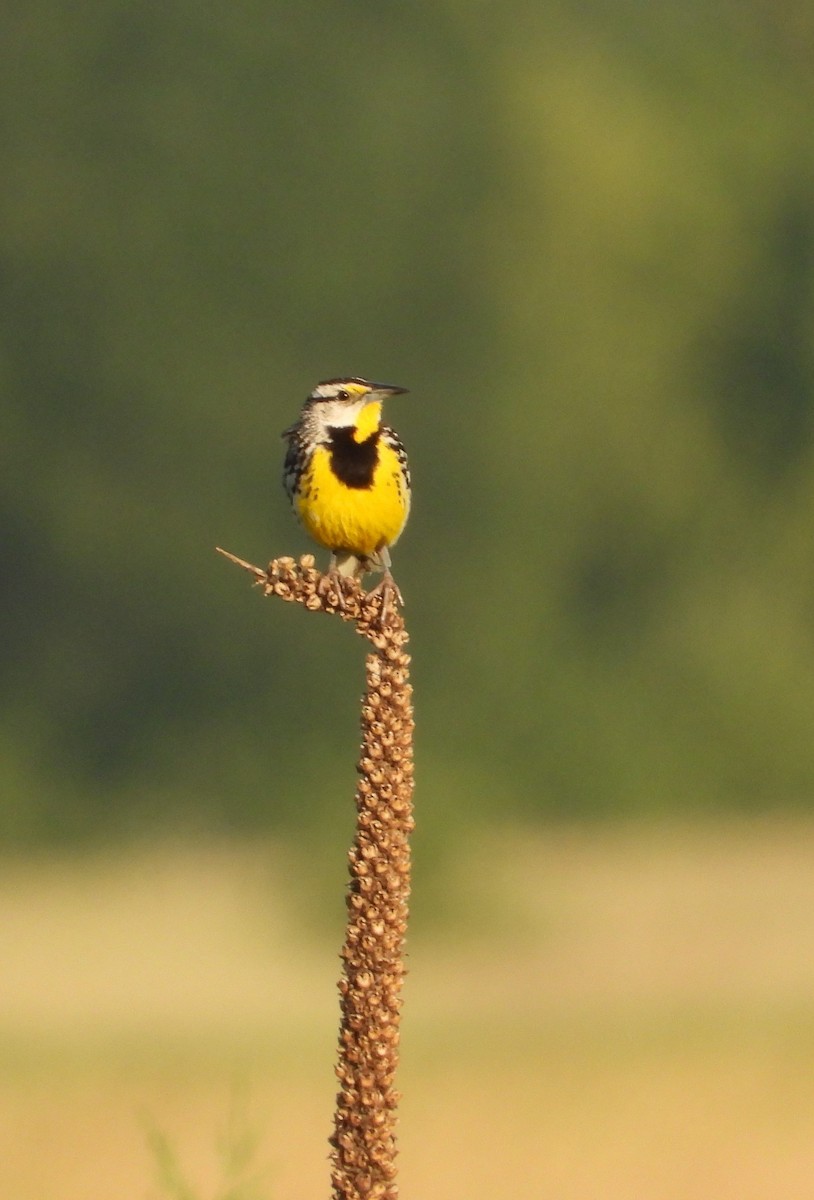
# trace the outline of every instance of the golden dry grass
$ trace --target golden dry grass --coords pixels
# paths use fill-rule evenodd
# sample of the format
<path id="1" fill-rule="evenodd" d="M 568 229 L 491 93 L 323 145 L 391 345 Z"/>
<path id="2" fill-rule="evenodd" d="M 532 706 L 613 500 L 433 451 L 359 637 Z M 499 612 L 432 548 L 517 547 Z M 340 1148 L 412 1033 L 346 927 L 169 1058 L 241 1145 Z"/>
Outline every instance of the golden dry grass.
<path id="1" fill-rule="evenodd" d="M 811 1193 L 814 1176 L 814 821 L 768 820 L 678 828 L 570 829 L 495 835 L 462 853 L 451 881 L 471 922 L 412 937 L 404 1023 L 400 1179 L 404 1200 L 505 1200 L 520 1195 L 547 1200 L 686 1200 L 794 1200 Z M 0 984 L 0 1195 L 20 1200 L 143 1200 L 160 1196 L 144 1121 L 165 1132 L 202 1200 L 217 1196 L 220 1148 L 236 1095 L 245 1112 L 238 1123 L 258 1135 L 254 1195 L 274 1200 L 313 1200 L 328 1195 L 327 1138 L 331 1125 L 341 899 L 334 942 L 302 933 L 280 883 L 289 872 L 284 847 L 171 848 L 73 861 L 6 864 L 0 884 L 2 977 Z"/>

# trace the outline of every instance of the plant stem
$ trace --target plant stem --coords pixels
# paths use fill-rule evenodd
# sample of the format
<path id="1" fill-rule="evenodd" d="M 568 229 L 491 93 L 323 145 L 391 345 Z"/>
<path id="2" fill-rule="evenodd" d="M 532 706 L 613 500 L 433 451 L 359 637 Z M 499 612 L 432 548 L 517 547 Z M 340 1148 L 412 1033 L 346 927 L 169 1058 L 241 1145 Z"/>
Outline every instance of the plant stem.
<path id="1" fill-rule="evenodd" d="M 406 629 L 399 609 L 390 604 L 383 615 L 383 597 L 366 595 L 354 581 L 340 597 L 327 577 L 314 570 L 313 557 L 275 559 L 265 571 L 222 551 L 227 558 L 253 573 L 265 593 L 303 604 L 308 610 L 339 614 L 374 646 L 366 659 L 366 687 L 361 710 L 362 739 L 356 792 L 357 828 L 349 854 L 350 882 L 347 897 L 347 928 L 342 952 L 343 972 L 339 985 L 341 1013 L 336 1073 L 340 1083 L 331 1138 L 333 1200 L 397 1200 L 395 1130 L 399 1097 L 394 1085 L 399 1049 L 399 1031 L 410 882 L 410 835 L 413 828 L 413 716 Z"/>

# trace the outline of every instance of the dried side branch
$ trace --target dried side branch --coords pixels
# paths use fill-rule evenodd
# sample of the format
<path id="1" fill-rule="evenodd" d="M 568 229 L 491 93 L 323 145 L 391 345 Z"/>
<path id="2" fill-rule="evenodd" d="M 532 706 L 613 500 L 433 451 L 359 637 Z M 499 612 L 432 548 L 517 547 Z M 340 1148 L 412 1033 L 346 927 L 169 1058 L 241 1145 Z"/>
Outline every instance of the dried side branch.
<path id="1" fill-rule="evenodd" d="M 403 620 L 395 605 L 385 605 L 382 593 L 366 593 L 357 581 L 350 578 L 343 579 L 341 595 L 333 578 L 315 569 L 313 555 L 302 555 L 298 561 L 287 556 L 272 560 L 265 569 L 255 566 L 217 546 L 218 553 L 255 576 L 255 584 L 261 586 L 265 595 L 276 595 L 285 600 L 301 604 L 309 610 L 339 615 L 345 621 L 354 623 L 357 631 L 381 650 L 391 637 L 399 638 L 406 637 Z"/>
<path id="2" fill-rule="evenodd" d="M 357 825 L 351 850 L 346 935 L 342 951 L 343 975 L 339 983 L 341 1014 L 337 1068 L 339 1084 L 331 1148 L 333 1200 L 397 1200 L 395 1127 L 399 1095 L 394 1086 L 398 1057 L 400 1016 L 410 881 L 410 834 L 413 828 L 413 717 L 406 629 L 400 612 L 393 605 L 383 613 L 381 595 L 368 596 L 355 581 L 339 597 L 328 577 L 315 570 L 313 556 L 276 559 L 264 570 L 220 550 L 229 559 L 253 574 L 266 595 L 274 594 L 314 611 L 339 614 L 375 647 L 366 660 L 366 690 L 362 702 L 362 739 L 356 795 Z"/>

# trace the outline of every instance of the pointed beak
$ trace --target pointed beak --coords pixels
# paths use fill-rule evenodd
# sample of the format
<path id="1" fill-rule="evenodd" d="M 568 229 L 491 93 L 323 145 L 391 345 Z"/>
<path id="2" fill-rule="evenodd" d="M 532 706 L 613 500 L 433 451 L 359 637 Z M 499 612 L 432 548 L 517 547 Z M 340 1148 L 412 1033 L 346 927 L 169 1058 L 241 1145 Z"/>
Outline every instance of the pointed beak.
<path id="1" fill-rule="evenodd" d="M 370 385 L 370 392 L 368 396 L 369 400 L 381 400 L 387 397 L 407 393 L 408 389 L 402 387 L 380 383 L 374 383 Z"/>

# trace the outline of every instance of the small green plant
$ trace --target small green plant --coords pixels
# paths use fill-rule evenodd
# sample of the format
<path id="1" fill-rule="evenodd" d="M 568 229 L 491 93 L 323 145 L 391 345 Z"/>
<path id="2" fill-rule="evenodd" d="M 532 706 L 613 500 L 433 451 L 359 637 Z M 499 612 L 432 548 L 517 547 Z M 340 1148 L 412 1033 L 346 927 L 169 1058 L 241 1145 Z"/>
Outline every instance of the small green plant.
<path id="1" fill-rule="evenodd" d="M 233 1101 L 225 1128 L 217 1138 L 217 1153 L 220 1170 L 220 1181 L 211 1195 L 205 1196 L 187 1180 L 177 1151 L 168 1134 L 149 1117 L 144 1119 L 145 1133 L 154 1159 L 158 1184 L 162 1195 L 170 1200 L 269 1200 L 261 1190 L 254 1165 L 260 1136 L 247 1122 L 244 1105 L 235 1097 Z"/>

